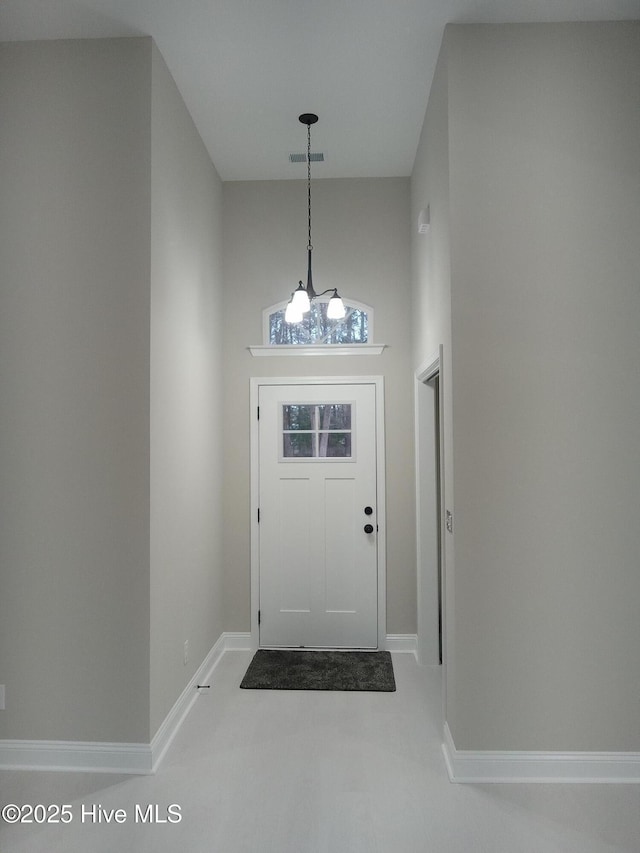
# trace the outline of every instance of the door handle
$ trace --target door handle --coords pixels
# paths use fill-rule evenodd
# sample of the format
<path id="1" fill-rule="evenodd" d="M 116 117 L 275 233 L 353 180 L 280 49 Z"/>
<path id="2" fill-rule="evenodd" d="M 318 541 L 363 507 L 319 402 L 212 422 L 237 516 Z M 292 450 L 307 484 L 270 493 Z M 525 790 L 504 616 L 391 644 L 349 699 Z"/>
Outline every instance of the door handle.
<path id="1" fill-rule="evenodd" d="M 369 516 L 372 515 L 373 511 L 373 508 L 370 506 L 366 506 L 364 509 L 364 513 Z"/>
<path id="2" fill-rule="evenodd" d="M 367 524 L 363 528 L 365 533 L 369 534 L 373 533 L 374 529 L 373 525 L 371 524 Z"/>

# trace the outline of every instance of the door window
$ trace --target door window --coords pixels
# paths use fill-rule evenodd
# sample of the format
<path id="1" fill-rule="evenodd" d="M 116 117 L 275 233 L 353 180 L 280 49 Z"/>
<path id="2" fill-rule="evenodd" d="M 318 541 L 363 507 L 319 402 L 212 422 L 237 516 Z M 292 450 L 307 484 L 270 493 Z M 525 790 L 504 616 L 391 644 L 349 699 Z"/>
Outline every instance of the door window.
<path id="1" fill-rule="evenodd" d="M 284 403 L 281 408 L 281 461 L 312 460 L 349 460 L 354 459 L 352 403 Z"/>

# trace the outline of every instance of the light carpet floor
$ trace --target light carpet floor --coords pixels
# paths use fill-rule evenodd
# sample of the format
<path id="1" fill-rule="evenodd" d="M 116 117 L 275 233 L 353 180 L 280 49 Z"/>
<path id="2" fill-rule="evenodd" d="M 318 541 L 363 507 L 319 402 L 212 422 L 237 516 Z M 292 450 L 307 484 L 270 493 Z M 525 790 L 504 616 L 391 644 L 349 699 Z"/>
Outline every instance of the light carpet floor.
<path id="1" fill-rule="evenodd" d="M 448 781 L 441 752 L 441 700 L 439 668 L 420 668 L 410 654 L 393 654 L 397 692 L 367 693 L 248 691 L 237 688 L 252 656 L 247 652 L 227 652 L 214 672 L 211 690 L 199 698 L 155 776 L 137 777 L 47 772 L 0 772 L 0 801 L 5 802 L 73 803 L 75 820 L 67 826 L 0 827 L 0 853 L 176 853 L 478 853 L 638 853 L 640 849 L 640 785 L 453 785 Z M 132 818 L 135 805 L 157 804 L 164 810 L 169 803 L 181 806 L 180 824 L 136 825 Z M 118 826 L 79 822 L 80 807 L 123 808 L 130 818 Z"/>

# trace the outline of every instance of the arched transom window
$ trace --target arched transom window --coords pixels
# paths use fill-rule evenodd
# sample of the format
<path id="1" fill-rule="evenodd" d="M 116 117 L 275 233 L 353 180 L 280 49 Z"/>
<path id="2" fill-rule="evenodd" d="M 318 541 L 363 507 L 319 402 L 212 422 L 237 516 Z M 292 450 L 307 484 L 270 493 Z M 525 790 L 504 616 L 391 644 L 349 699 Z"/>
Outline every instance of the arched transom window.
<path id="1" fill-rule="evenodd" d="M 279 303 L 268 308 L 263 312 L 263 322 L 264 344 L 268 346 L 306 346 L 361 345 L 371 344 L 373 337 L 373 308 L 343 297 L 347 315 L 341 320 L 331 320 L 326 317 L 328 298 L 321 297 L 314 300 L 309 311 L 301 323 L 291 324 L 284 320 L 286 302 Z"/>

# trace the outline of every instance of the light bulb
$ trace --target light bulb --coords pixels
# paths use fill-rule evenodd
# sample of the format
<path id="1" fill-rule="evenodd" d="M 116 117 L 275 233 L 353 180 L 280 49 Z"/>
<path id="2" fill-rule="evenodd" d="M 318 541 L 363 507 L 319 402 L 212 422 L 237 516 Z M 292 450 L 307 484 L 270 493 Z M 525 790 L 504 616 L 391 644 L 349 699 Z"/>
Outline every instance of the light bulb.
<path id="1" fill-rule="evenodd" d="M 329 319 L 336 320 L 343 319 L 347 313 L 343 302 L 336 290 L 328 303 L 327 310 L 327 318 Z"/>
<path id="2" fill-rule="evenodd" d="M 310 301 L 306 290 L 302 284 L 302 282 L 300 282 L 299 286 L 293 294 L 292 299 L 292 303 L 298 313 L 303 314 L 310 310 Z"/>
<path id="3" fill-rule="evenodd" d="M 303 315 L 301 311 L 296 307 L 292 298 L 289 302 L 286 307 L 285 314 L 285 322 L 290 323 L 298 323 L 302 321 Z"/>

